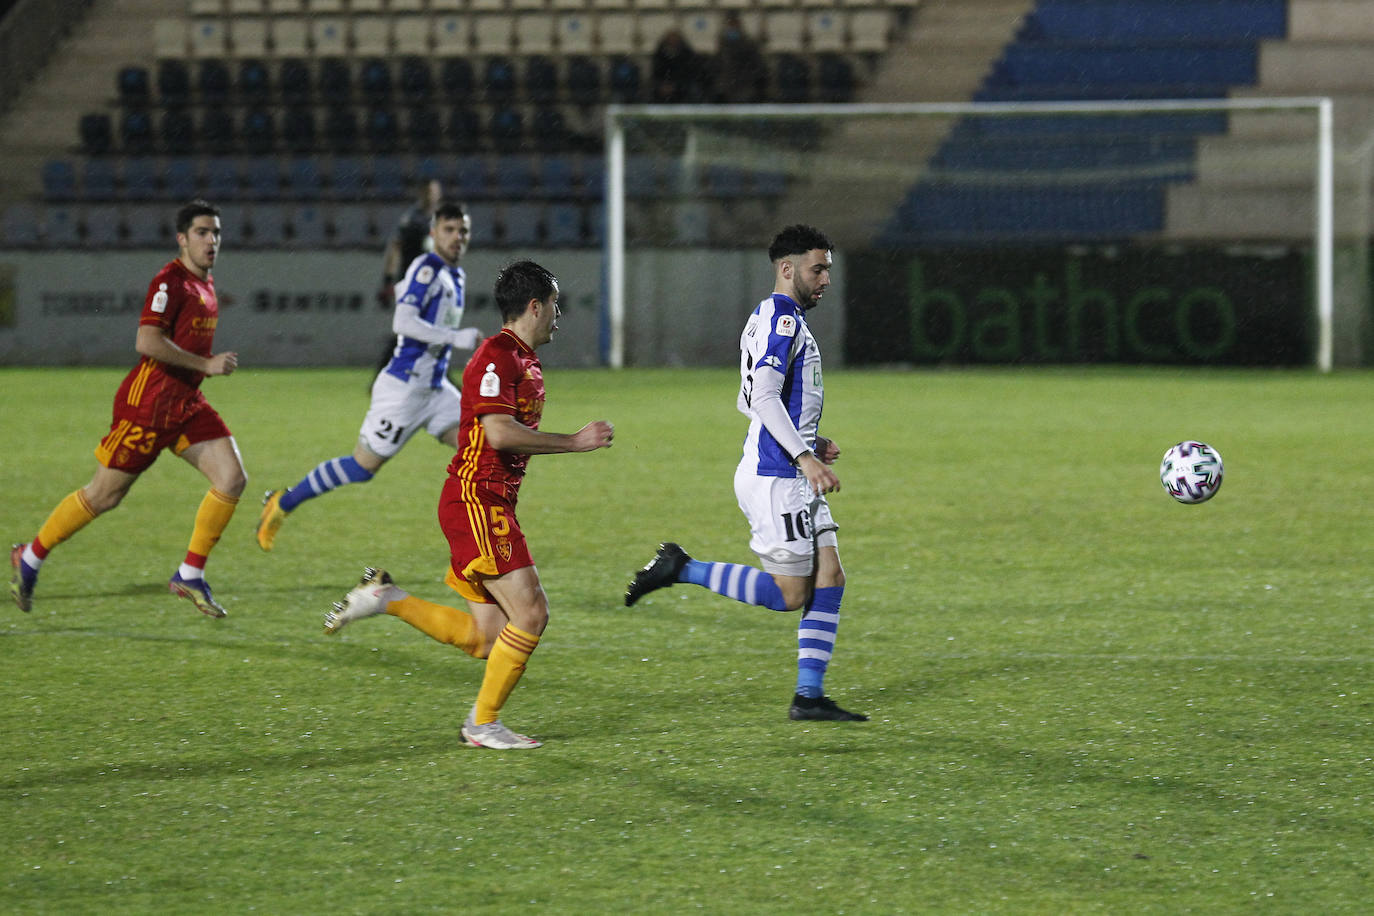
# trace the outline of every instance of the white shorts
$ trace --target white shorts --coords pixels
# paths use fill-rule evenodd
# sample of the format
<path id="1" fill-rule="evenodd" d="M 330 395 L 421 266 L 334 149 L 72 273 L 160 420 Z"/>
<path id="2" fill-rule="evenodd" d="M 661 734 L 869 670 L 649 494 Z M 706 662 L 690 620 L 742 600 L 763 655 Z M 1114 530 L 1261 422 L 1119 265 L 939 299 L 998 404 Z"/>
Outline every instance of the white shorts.
<path id="1" fill-rule="evenodd" d="M 360 429 L 359 442 L 372 452 L 383 458 L 392 458 L 418 430 L 423 429 L 437 439 L 460 423 L 461 403 L 459 390 L 446 378 L 437 390 L 417 381 L 405 382 L 385 372 L 380 372 L 372 386 L 370 407 Z"/>
<path id="2" fill-rule="evenodd" d="M 750 525 L 751 531 L 750 549 L 759 556 L 764 570 L 772 574 L 803 577 L 812 575 L 815 568 L 815 555 L 818 547 L 837 547 L 837 525 L 833 519 L 825 496 L 814 492 L 805 477 L 785 478 L 756 475 L 747 462 L 741 462 L 736 471 L 734 483 L 737 500 Z"/>

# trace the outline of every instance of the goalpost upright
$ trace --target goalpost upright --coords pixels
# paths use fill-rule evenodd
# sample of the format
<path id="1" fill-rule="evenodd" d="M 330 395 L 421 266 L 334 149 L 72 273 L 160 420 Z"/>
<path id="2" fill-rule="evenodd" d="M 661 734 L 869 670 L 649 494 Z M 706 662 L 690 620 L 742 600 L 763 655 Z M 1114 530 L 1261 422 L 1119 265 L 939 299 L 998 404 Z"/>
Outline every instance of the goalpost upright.
<path id="1" fill-rule="evenodd" d="M 618 369 L 626 360 L 626 257 L 626 124 L 635 120 L 679 123 L 816 119 L 855 119 L 1053 116 L 1135 115 L 1160 113 L 1274 111 L 1311 111 L 1316 115 L 1312 211 L 1313 286 L 1312 297 L 1316 337 L 1314 363 L 1320 372 L 1330 372 L 1334 362 L 1334 148 L 1332 99 L 1305 96 L 1299 98 L 1184 99 L 1180 100 L 846 104 L 791 105 L 612 105 L 607 107 L 605 123 L 606 174 L 605 245 L 606 304 L 605 363 Z"/>

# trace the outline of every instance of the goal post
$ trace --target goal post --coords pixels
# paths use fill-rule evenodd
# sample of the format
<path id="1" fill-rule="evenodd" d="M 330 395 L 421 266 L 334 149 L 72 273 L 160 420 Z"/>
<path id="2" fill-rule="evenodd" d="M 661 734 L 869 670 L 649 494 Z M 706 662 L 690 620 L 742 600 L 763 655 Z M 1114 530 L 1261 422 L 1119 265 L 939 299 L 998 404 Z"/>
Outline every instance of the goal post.
<path id="1" fill-rule="evenodd" d="M 1175 325 L 1197 319 L 1214 328 L 1192 331 L 1193 357 L 1262 362 L 1263 339 L 1222 347 L 1253 324 L 1249 296 L 1259 311 L 1288 309 L 1263 332 L 1291 347 L 1295 323 L 1302 323 L 1303 353 L 1279 358 L 1328 372 L 1335 365 L 1362 361 L 1368 322 L 1368 276 L 1337 276 L 1337 271 L 1367 273 L 1369 150 L 1340 152 L 1331 98 L 1304 97 L 1109 101 L 783 105 L 611 105 L 605 114 L 605 362 L 614 367 L 655 362 L 654 347 L 641 348 L 636 324 L 671 304 L 634 298 L 640 271 L 665 269 L 663 260 L 647 253 L 692 250 L 763 252 L 773 231 L 789 222 L 815 222 L 843 249 L 882 253 L 862 260 L 954 278 L 961 258 L 986 277 L 987 265 L 1024 260 L 1033 277 L 1051 249 L 1060 252 L 1050 273 L 1080 270 L 1079 254 L 1114 260 L 1143 285 L 1121 290 L 1094 287 L 1117 311 L 1086 317 L 1099 342 L 1073 350 L 1053 341 L 1036 353 L 1024 349 L 1036 321 L 1060 321 L 1049 336 L 1077 334 L 1078 311 L 1045 319 L 1051 293 L 1023 294 L 1018 313 L 907 314 L 907 322 L 934 321 L 923 333 L 932 360 L 1092 361 L 1171 362 L 1164 344 L 1153 346 L 1148 305 L 1129 305 L 1159 276 L 1177 276 L 1178 264 L 1206 265 L 1206 257 L 1178 258 L 1185 251 L 1214 252 L 1223 275 L 1245 277 L 1248 257 L 1264 264 L 1286 251 L 1293 257 L 1272 276 L 1301 277 L 1302 316 L 1271 287 L 1239 282 L 1233 314 L 1211 315 L 1204 295 L 1169 305 Z M 1205 290 L 1219 281 L 1202 269 L 1195 288 Z M 1055 295 L 1075 309 L 1067 279 Z M 1339 355 L 1338 340 L 1352 335 L 1352 355 Z M 934 271 L 928 252 L 948 253 Z M 960 346 L 940 334 L 963 330 Z M 1176 361 L 1189 362 L 1186 339 Z M 866 280 L 863 291 L 887 295 Z M 970 287 L 960 302 L 982 294 Z"/>

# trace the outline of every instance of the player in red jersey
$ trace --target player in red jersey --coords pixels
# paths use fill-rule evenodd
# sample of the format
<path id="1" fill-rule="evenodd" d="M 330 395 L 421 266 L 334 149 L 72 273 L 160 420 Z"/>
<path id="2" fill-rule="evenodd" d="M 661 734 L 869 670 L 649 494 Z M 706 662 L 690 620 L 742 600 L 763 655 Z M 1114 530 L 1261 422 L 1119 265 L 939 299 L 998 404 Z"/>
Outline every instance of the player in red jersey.
<path id="1" fill-rule="evenodd" d="M 551 341 L 559 314 L 557 280 L 545 268 L 526 260 L 506 266 L 495 283 L 495 299 L 503 320 L 503 329 L 479 347 L 464 370 L 458 447 L 440 498 L 439 519 L 452 551 L 447 583 L 467 601 L 467 611 L 418 599 L 396 586 L 385 571 L 368 567 L 361 582 L 325 616 L 325 632 L 333 634 L 354 620 L 385 613 L 397 616 L 426 634 L 487 662 L 482 687 L 460 733 L 470 746 L 524 750 L 541 744 L 502 725 L 498 715 L 521 675 L 548 621 L 547 599 L 516 516 L 517 494 L 531 455 L 592 451 L 612 445 L 613 425 L 598 420 L 569 435 L 538 430 L 545 398 L 542 370 L 535 349 Z"/>
<path id="2" fill-rule="evenodd" d="M 30 543 L 16 545 L 11 551 L 11 594 L 22 611 L 30 611 L 38 571 L 50 550 L 120 503 L 137 479 L 166 448 L 198 469 L 212 485 L 199 507 L 185 560 L 169 582 L 170 592 L 193 602 L 204 615 L 224 618 L 226 611 L 214 598 L 203 574 L 207 556 L 227 525 L 246 483 L 246 473 L 229 429 L 199 391 L 204 377 L 232 374 L 238 363 L 237 353 L 212 351 L 219 313 L 211 272 L 217 258 L 221 236 L 219 209 L 199 199 L 178 210 L 175 225 L 180 256 L 163 267 L 150 284 L 140 318 L 135 347 L 142 359 L 126 376 L 114 399 L 112 427 L 94 451 L 99 465 L 90 483 L 61 500 Z"/>

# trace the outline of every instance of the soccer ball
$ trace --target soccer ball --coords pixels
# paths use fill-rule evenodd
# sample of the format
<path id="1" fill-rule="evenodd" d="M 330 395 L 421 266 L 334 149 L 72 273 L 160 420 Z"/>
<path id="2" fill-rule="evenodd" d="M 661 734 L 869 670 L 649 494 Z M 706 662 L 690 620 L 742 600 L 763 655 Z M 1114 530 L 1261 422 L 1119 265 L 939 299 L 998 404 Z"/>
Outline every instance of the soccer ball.
<path id="1" fill-rule="evenodd" d="M 1165 490 L 1177 501 L 1187 504 L 1202 503 L 1214 496 L 1222 484 L 1223 474 L 1223 463 L 1220 454 L 1206 443 L 1188 440 L 1179 443 L 1166 451 L 1160 466 L 1160 477 Z"/>

